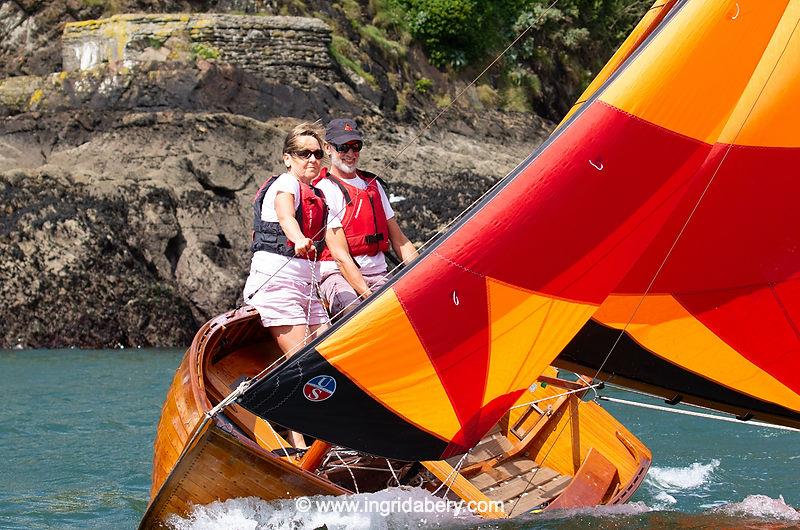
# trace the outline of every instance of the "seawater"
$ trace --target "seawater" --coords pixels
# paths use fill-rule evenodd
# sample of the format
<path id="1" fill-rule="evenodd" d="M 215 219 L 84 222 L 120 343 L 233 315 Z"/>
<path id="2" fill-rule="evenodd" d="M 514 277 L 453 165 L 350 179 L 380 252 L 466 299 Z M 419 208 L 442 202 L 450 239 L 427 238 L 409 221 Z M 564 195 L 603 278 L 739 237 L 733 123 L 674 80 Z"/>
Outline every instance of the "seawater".
<path id="1" fill-rule="evenodd" d="M 172 350 L 126 349 L 103 351 L 59 350 L 36 351 L 24 350 L 0 351 L 0 395 L 3 401 L 0 418 L 0 528 L 135 528 L 148 501 L 153 441 L 161 404 L 183 351 Z M 374 494 L 348 496 L 345 500 L 372 503 L 372 512 L 332 512 L 313 508 L 304 512 L 292 500 L 268 503 L 255 499 L 239 499 L 198 507 L 188 519 L 172 519 L 174 529 L 220 529 L 391 528 L 569 528 L 573 527 L 800 528 L 800 487 L 800 433 L 730 424 L 604 402 L 604 406 L 653 450 L 654 462 L 643 485 L 628 505 L 526 517 L 502 522 L 487 522 L 459 513 L 381 513 L 380 506 L 390 506 L 393 499 L 433 500 L 425 491 L 393 489 Z M 617 391 L 604 390 L 606 394 L 621 396 Z M 315 502 L 335 499 L 311 498 Z"/>

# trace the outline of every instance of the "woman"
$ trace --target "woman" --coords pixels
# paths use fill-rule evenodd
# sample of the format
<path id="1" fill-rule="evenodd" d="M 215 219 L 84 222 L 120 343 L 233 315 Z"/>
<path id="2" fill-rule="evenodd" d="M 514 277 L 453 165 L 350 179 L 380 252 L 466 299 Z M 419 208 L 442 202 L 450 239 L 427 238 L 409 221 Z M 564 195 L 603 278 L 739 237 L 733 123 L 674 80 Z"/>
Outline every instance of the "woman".
<path id="1" fill-rule="evenodd" d="M 267 180 L 259 191 L 254 202 L 253 251 L 250 274 L 244 289 L 244 301 L 258 309 L 262 323 L 270 332 L 287 358 L 325 327 L 326 313 L 312 288 L 312 282 L 319 279 L 319 267 L 316 258 L 324 240 L 327 211 L 322 193 L 310 184 L 319 175 L 323 156 L 322 143 L 323 130 L 310 123 L 301 123 L 286 136 L 283 148 L 283 160 L 288 172 Z"/>

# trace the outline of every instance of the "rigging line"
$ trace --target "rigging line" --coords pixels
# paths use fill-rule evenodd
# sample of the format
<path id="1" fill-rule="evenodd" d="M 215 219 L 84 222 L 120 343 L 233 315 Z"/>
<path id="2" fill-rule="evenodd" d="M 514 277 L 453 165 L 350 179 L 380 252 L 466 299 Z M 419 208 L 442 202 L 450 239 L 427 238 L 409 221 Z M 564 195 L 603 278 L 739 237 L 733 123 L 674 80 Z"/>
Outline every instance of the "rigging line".
<path id="1" fill-rule="evenodd" d="M 614 398 L 599 395 L 598 399 L 605 401 L 666 412 L 675 414 L 679 414 L 698 417 L 739 424 L 745 426 L 753 426 L 798 432 L 800 432 L 800 429 L 786 426 L 754 421 L 743 421 L 736 418 L 717 415 L 667 407 Z"/>
<path id="2" fill-rule="evenodd" d="M 768 76 L 734 135 L 706 185 L 680 229 L 665 256 L 633 310 L 632 314 L 619 334 L 594 375 L 597 378 L 619 343 L 636 315 L 670 257 L 717 176 L 740 134 L 769 83 L 778 65 L 781 61 L 800 23 L 800 18 L 798 18 Z"/>
<path id="3" fill-rule="evenodd" d="M 278 434 L 272 425 L 271 422 L 264 420 L 269 427 L 274 437 L 280 446 L 282 451 L 284 455 L 288 457 L 289 453 L 287 449 L 283 443 L 282 437 L 278 435 Z"/>
<path id="4" fill-rule="evenodd" d="M 456 95 L 449 105 L 443 109 L 430 121 L 426 124 L 424 128 L 402 147 L 400 151 L 393 156 L 383 167 L 380 173 L 385 174 L 386 169 L 409 147 L 414 143 L 444 114 L 459 100 L 466 91 L 470 88 L 492 67 L 524 36 L 543 18 L 545 14 L 557 4 L 559 0 L 553 0 L 541 14 L 524 30 L 487 66 L 466 86 Z"/>
<path id="5" fill-rule="evenodd" d="M 453 482 L 456 479 L 460 469 L 467 456 L 469 455 L 472 449 L 463 454 L 457 465 L 452 467 L 452 471 L 448 475 L 440 484 L 431 494 L 434 496 L 441 490 L 441 488 L 447 485 L 445 496 L 448 494 L 452 485 L 451 478 Z"/>
<path id="6" fill-rule="evenodd" d="M 541 460 L 542 463 L 546 462 L 549 455 L 557 445 L 555 442 L 561 437 L 564 432 L 566 427 L 571 423 L 572 417 L 572 411 L 552 411 L 548 421 L 553 421 L 553 416 L 561 412 L 562 418 L 569 412 L 570 416 L 569 421 L 563 421 L 561 426 L 555 436 L 554 443 L 552 443 L 545 453 Z M 531 475 L 526 486 L 524 491 L 529 491 L 530 486 L 538 473 L 542 468 L 540 465 Z M 509 516 L 513 513 L 517 505 L 523 499 L 521 494 L 517 499 L 509 512 Z"/>
<path id="7" fill-rule="evenodd" d="M 657 400 L 662 402 L 666 397 L 659 395 L 653 394 L 639 390 L 623 387 L 613 383 L 605 382 L 606 386 L 621 392 L 624 392 Z M 680 400 L 680 404 L 685 407 L 690 407 L 706 411 L 712 411 L 719 412 L 719 410 L 687 401 Z M 760 422 L 747 420 L 748 421 L 738 420 L 737 421 L 753 425 L 756 424 L 774 428 L 775 424 L 768 424 Z M 605 398 L 605 396 L 599 396 L 595 390 L 596 399 Z M 669 411 L 678 410 L 684 410 L 686 409 L 668 408 Z"/>
<path id="8" fill-rule="evenodd" d="M 398 487 L 402 485 L 399 480 L 398 476 L 397 476 L 389 459 L 385 459 L 391 473 Z"/>
<path id="9" fill-rule="evenodd" d="M 359 490 L 354 474 L 352 470 L 348 465 L 341 457 L 338 451 L 336 451 L 336 455 L 339 460 L 347 470 L 349 473 L 353 482 L 356 494 L 360 494 Z"/>
<path id="10" fill-rule="evenodd" d="M 512 406 L 510 410 L 527 406 L 538 404 L 538 403 L 558 398 L 569 395 L 596 389 L 597 388 L 601 387 L 605 384 L 601 382 L 596 384 L 590 385 L 580 389 L 576 389 L 557 394 L 521 404 Z"/>

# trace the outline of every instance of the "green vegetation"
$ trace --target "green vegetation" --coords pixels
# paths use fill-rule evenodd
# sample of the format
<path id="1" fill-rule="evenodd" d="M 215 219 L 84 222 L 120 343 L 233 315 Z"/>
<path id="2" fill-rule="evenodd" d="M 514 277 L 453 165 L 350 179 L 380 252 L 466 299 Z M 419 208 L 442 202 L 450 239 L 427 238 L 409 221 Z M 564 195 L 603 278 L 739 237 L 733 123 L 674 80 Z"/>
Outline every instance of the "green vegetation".
<path id="1" fill-rule="evenodd" d="M 147 43 L 148 47 L 158 50 L 159 49 L 163 46 L 163 40 L 155 37 L 148 37 L 147 39 Z"/>
<path id="2" fill-rule="evenodd" d="M 384 56 L 391 59 L 396 63 L 405 57 L 408 51 L 406 46 L 399 42 L 387 38 L 382 30 L 373 25 L 367 25 L 359 28 L 360 35 L 368 42 L 382 50 Z"/>
<path id="3" fill-rule="evenodd" d="M 553 8 L 551 0 L 369 0 L 369 6 L 375 13 L 372 26 L 390 34 L 397 40 L 407 33 L 424 48 L 431 64 L 441 69 L 451 69 L 455 72 L 479 68 L 488 63 L 519 35 L 526 31 L 525 37 L 505 56 L 498 71 L 493 72 L 493 82 L 501 94 L 499 100 L 503 108 L 518 110 L 534 108 L 545 116 L 556 119 L 563 114 L 639 19 L 650 4 L 649 0 L 560 0 Z"/>
<path id="4" fill-rule="evenodd" d="M 215 48 L 211 46 L 201 43 L 194 43 L 191 48 L 191 51 L 194 58 L 200 58 L 208 60 L 218 59 L 220 56 L 220 52 Z"/>
<path id="5" fill-rule="evenodd" d="M 432 65 L 445 73 L 443 80 L 428 73 L 422 75 L 437 78 L 436 92 L 445 93 L 454 88 L 448 80 L 468 82 L 520 35 L 525 34 L 479 82 L 486 87 L 478 89 L 478 98 L 485 107 L 519 111 L 535 111 L 549 119 L 559 120 L 650 5 L 652 0 L 560 0 L 551 7 L 552 0 L 334 0 L 313 3 L 306 0 L 277 0 L 278 11 L 282 14 L 318 16 L 333 28 L 331 55 L 345 69 L 365 80 L 371 88 L 385 87 L 384 76 L 396 93 L 398 112 L 403 113 L 420 94 L 433 95 L 434 86 L 418 76 Z"/>
<path id="6" fill-rule="evenodd" d="M 424 77 L 419 79 L 415 81 L 415 88 L 417 92 L 421 94 L 425 94 L 430 91 L 433 86 L 433 82 L 429 79 Z"/>
<path id="7" fill-rule="evenodd" d="M 344 37 L 333 34 L 330 50 L 332 56 L 342 67 L 350 70 L 370 84 L 370 86 L 377 87 L 377 83 L 374 77 L 363 69 L 357 60 L 358 52 L 354 45 Z"/>
<path id="8" fill-rule="evenodd" d="M 475 89 L 477 94 L 478 100 L 486 107 L 490 108 L 494 108 L 498 105 L 499 99 L 498 93 L 495 89 L 490 86 L 486 84 L 479 84 Z"/>

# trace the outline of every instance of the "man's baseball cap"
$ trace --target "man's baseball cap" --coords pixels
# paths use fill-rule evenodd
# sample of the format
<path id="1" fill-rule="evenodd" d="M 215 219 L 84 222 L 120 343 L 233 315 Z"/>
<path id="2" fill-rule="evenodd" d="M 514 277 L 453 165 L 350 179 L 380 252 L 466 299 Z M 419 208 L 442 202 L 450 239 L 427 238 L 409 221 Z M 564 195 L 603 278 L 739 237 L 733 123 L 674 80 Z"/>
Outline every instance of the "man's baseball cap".
<path id="1" fill-rule="evenodd" d="M 355 141 L 363 142 L 363 138 L 354 120 L 348 119 L 333 119 L 327 124 L 326 131 L 325 140 L 330 143 L 340 145 L 348 142 Z"/>

